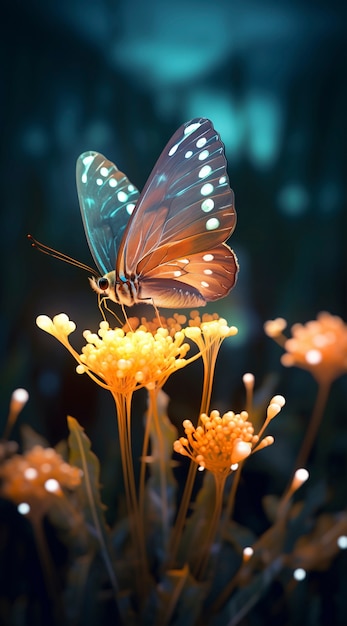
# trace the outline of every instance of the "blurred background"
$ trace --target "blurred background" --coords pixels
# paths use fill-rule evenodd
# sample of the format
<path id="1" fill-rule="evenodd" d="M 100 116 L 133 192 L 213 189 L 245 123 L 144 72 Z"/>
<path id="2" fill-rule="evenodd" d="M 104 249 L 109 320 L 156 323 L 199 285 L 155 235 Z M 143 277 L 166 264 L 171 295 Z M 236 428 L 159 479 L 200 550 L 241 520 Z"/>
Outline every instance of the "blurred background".
<path id="1" fill-rule="evenodd" d="M 1 136 L 2 227 L 1 388 L 1 414 L 4 420 L 10 393 L 17 385 L 26 387 L 32 397 L 22 416 L 55 444 L 66 432 L 65 416 L 68 412 L 93 430 L 99 406 L 112 401 L 89 380 L 75 375 L 74 364 L 64 349 L 35 326 L 36 315 L 64 312 L 77 323 L 80 332 L 85 328 L 96 328 L 100 318 L 95 295 L 90 289 L 86 273 L 34 251 L 26 239 L 27 233 L 87 264 L 92 264 L 82 225 L 75 185 L 75 160 L 81 152 L 92 149 L 106 154 L 141 189 L 164 145 L 179 125 L 195 116 L 209 117 L 225 143 L 231 184 L 235 192 L 238 224 L 230 242 L 240 261 L 239 283 L 227 298 L 210 307 L 239 327 L 239 335 L 223 348 L 215 392 L 216 405 L 227 409 L 240 391 L 242 373 L 249 370 L 255 374 L 259 385 L 274 372 L 284 394 L 291 379 L 292 402 L 304 412 L 309 410 L 308 387 L 313 384 L 307 373 L 284 370 L 279 364 L 280 350 L 263 334 L 263 322 L 281 315 L 290 323 L 312 320 L 321 309 L 346 318 L 346 199 L 345 195 L 346 109 L 346 43 L 342 7 L 338 1 L 254 2 L 221 0 L 211 3 L 193 0 L 163 1 L 61 0 L 58 4 L 29 0 L 25 3 L 5 2 L 2 18 L 1 108 L 3 124 Z"/>
<path id="2" fill-rule="evenodd" d="M 257 385 L 286 395 L 288 407 L 272 430 L 278 437 L 273 450 L 250 461 L 249 472 L 268 471 L 261 488 L 283 491 L 316 395 L 316 385 L 307 372 L 284 369 L 279 362 L 281 351 L 263 332 L 263 322 L 281 315 L 291 324 L 311 320 L 323 309 L 347 319 L 347 231 L 345 186 L 346 170 L 346 24 L 342 1 L 333 0 L 234 1 L 160 0 L 62 0 L 55 2 L 4 0 L 1 19 L 1 215 L 1 414 L 4 425 L 10 394 L 18 386 L 27 388 L 31 397 L 12 436 L 18 438 L 21 424 L 28 423 L 55 445 L 66 433 L 66 414 L 72 414 L 85 427 L 101 460 L 116 432 L 112 399 L 89 379 L 75 375 L 75 364 L 62 346 L 35 326 L 36 315 L 65 312 L 79 326 L 72 343 L 80 348 L 82 329 L 96 329 L 101 317 L 85 272 L 33 251 L 25 236 L 30 233 L 50 246 L 88 264 L 93 264 L 82 225 L 75 184 L 75 161 L 81 152 L 94 149 L 108 156 L 141 189 L 166 142 L 182 123 L 197 115 L 210 118 L 225 144 L 230 181 L 235 193 L 238 223 L 230 242 L 240 261 L 238 284 L 226 299 L 208 307 L 239 327 L 239 335 L 222 346 L 212 404 L 221 410 L 245 406 L 241 378 L 246 370 L 255 373 Z M 346 378 L 336 381 L 324 425 L 323 462 L 317 470 L 318 476 L 332 467 L 341 480 L 346 480 Z M 200 400 L 200 369 L 191 371 L 197 385 L 190 387 L 183 376 L 171 377 L 167 390 L 172 400 L 171 414 L 178 424 L 187 416 L 194 421 Z M 141 413 L 146 401 L 139 399 Z M 142 313 L 153 316 L 148 307 Z"/>

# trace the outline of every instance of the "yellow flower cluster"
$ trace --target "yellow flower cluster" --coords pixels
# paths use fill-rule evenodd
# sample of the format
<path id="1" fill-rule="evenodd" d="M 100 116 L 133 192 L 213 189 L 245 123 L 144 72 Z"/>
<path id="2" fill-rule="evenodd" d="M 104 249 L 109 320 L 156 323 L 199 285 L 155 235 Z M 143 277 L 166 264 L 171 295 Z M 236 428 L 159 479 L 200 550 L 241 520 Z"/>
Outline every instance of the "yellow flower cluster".
<path id="1" fill-rule="evenodd" d="M 266 421 L 259 434 L 255 436 L 253 424 L 249 420 L 247 411 L 236 414 L 230 410 L 221 416 L 217 410 L 213 410 L 209 416 L 201 413 L 198 426 L 194 427 L 190 420 L 185 420 L 183 424 L 185 435 L 174 442 L 174 451 L 188 457 L 199 465 L 200 470 L 207 469 L 217 476 L 225 477 L 237 468 L 238 464 L 250 455 L 256 446 L 258 450 L 272 444 L 274 440 L 272 436 L 264 437 L 260 442 L 260 436 L 268 422 L 278 414 L 284 404 L 284 397 L 277 396 L 271 400 L 268 408 Z"/>
<path id="2" fill-rule="evenodd" d="M 18 504 L 22 502 L 32 503 L 49 498 L 49 494 L 61 495 L 63 487 L 72 491 L 81 483 L 81 474 L 79 469 L 65 462 L 59 454 L 53 449 L 37 445 L 22 455 L 16 454 L 2 464 L 0 468 L 1 488 L 1 495 Z"/>
<path id="3" fill-rule="evenodd" d="M 286 322 L 281 318 L 267 322 L 264 327 L 266 334 L 274 339 L 283 346 L 286 352 L 281 359 L 282 364 L 287 367 L 296 366 L 310 371 L 319 383 L 328 383 L 347 372 L 347 326 L 340 317 L 331 315 L 327 312 L 320 312 L 316 319 L 304 324 L 294 324 L 291 329 L 292 337 L 287 339 L 282 333 L 286 326 Z"/>
<path id="4" fill-rule="evenodd" d="M 140 387 L 145 387 L 149 389 L 162 386 L 173 372 L 185 366 L 188 362 L 185 357 L 189 349 L 188 343 L 184 342 L 185 336 L 183 331 L 177 331 L 172 338 L 168 329 L 159 327 L 153 334 L 142 325 L 135 330 L 126 332 L 122 328 L 111 329 L 106 321 L 100 322 L 98 334 L 88 330 L 84 331 L 83 336 L 87 343 L 82 349 L 82 354 L 78 354 L 69 343 L 67 337 L 75 328 L 75 324 L 69 320 L 65 314 L 60 314 L 51 319 L 46 316 L 39 316 L 36 321 L 39 327 L 54 336 L 66 346 L 79 363 L 77 373 L 88 373 L 96 382 L 115 393 L 127 394 Z"/>

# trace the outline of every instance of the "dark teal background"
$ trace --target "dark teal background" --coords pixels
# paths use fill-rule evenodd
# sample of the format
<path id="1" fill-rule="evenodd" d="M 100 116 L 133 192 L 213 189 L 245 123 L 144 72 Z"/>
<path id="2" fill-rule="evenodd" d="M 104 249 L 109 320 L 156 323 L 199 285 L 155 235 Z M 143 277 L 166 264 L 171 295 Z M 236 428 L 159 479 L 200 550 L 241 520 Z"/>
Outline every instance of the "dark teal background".
<path id="1" fill-rule="evenodd" d="M 275 428 L 280 448 L 269 481 L 273 490 L 283 490 L 315 397 L 316 385 L 306 372 L 283 369 L 279 362 L 281 351 L 262 333 L 265 320 L 283 315 L 291 323 L 311 320 L 323 309 L 347 319 L 346 194 L 346 21 L 342 2 L 298 0 L 252 2 L 248 0 L 207 2 L 192 0 L 173 2 L 122 0 L 63 0 L 59 2 L 5 1 L 1 10 L 1 137 L 0 148 L 1 198 L 1 420 L 4 425 L 10 394 L 15 387 L 25 386 L 31 398 L 19 421 L 31 424 L 53 444 L 66 435 L 66 414 L 72 414 L 85 426 L 101 458 L 107 438 L 116 436 L 112 400 L 85 377 L 76 377 L 71 356 L 52 338 L 45 335 L 35 325 L 36 315 L 65 312 L 79 325 L 74 344 L 78 347 L 83 328 L 96 328 L 101 316 L 84 272 L 33 251 L 25 238 L 28 231 L 45 243 L 84 262 L 92 264 L 82 225 L 75 186 L 75 160 L 82 151 L 97 150 L 107 155 L 141 189 L 167 140 L 183 122 L 198 115 L 210 118 L 225 143 L 231 184 L 235 192 L 238 223 L 230 242 L 240 260 L 239 283 L 226 299 L 207 309 L 222 314 L 240 329 L 238 338 L 223 347 L 217 372 L 213 403 L 218 409 L 243 408 L 242 374 L 252 370 L 259 386 L 273 376 L 275 390 L 287 396 L 287 416 Z M 327 471 L 337 438 L 341 445 L 334 459 L 346 449 L 346 384 L 343 378 L 334 385 L 335 397 L 326 420 Z M 200 393 L 182 374 L 170 380 L 167 390 L 173 399 L 172 412 L 177 422 L 186 417 L 195 419 Z M 336 466 L 345 477 L 345 463 Z"/>

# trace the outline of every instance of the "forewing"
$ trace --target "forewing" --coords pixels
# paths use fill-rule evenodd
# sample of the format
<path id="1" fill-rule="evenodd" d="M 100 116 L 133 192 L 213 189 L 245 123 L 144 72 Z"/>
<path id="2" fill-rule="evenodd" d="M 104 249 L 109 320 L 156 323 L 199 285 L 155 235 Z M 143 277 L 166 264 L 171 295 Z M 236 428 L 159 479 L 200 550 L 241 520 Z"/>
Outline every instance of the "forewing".
<path id="1" fill-rule="evenodd" d="M 142 278 L 160 264 L 168 263 L 182 256 L 189 256 L 213 248 L 226 241 L 234 229 L 236 222 L 233 193 L 229 185 L 223 143 L 209 120 L 202 118 L 197 118 L 181 126 L 166 146 L 155 166 L 141 195 L 132 219 L 129 223 L 122 240 L 117 262 L 116 274 L 129 276 L 136 273 Z"/>
<path id="2" fill-rule="evenodd" d="M 76 171 L 77 189 L 82 217 L 88 244 L 95 262 L 102 275 L 115 269 L 118 250 L 130 216 L 134 209 L 139 196 L 139 191 L 133 186 L 125 175 L 110 161 L 98 152 L 89 151 L 82 154 L 77 160 Z"/>

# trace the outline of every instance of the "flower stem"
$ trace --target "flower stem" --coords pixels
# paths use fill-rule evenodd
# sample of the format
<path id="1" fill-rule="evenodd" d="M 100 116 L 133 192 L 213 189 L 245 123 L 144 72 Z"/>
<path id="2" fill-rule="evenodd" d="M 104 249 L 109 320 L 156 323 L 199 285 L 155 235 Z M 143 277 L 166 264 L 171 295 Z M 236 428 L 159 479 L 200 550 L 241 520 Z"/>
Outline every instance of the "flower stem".
<path id="1" fill-rule="evenodd" d="M 55 623 L 58 625 L 65 623 L 63 607 L 59 593 L 59 587 L 58 580 L 49 551 L 44 531 L 43 530 L 43 520 L 42 515 L 31 514 L 30 519 L 33 530 L 44 579 L 49 597 L 52 603 Z"/>
<path id="2" fill-rule="evenodd" d="M 139 594 L 144 598 L 146 594 L 146 582 L 149 579 L 144 536 L 144 530 L 141 518 L 136 489 L 132 452 L 131 439 L 131 406 L 132 394 L 125 396 L 118 394 L 114 394 L 117 410 L 120 447 L 125 492 L 131 536 L 135 555 L 139 562 L 139 567 L 135 568 L 137 580 L 137 586 Z"/>
<path id="3" fill-rule="evenodd" d="M 223 500 L 223 495 L 226 477 L 214 474 L 215 484 L 215 504 L 213 514 L 210 520 L 209 527 L 206 534 L 204 544 L 200 547 L 199 557 L 193 567 L 193 574 L 197 580 L 203 580 L 206 569 L 211 553 L 211 549 L 214 541 L 221 515 Z"/>
<path id="4" fill-rule="evenodd" d="M 331 381 L 319 384 L 318 391 L 315 403 L 308 427 L 300 450 L 295 463 L 295 469 L 305 466 L 316 438 L 317 434 L 323 415 L 325 409 L 331 386 Z"/>

